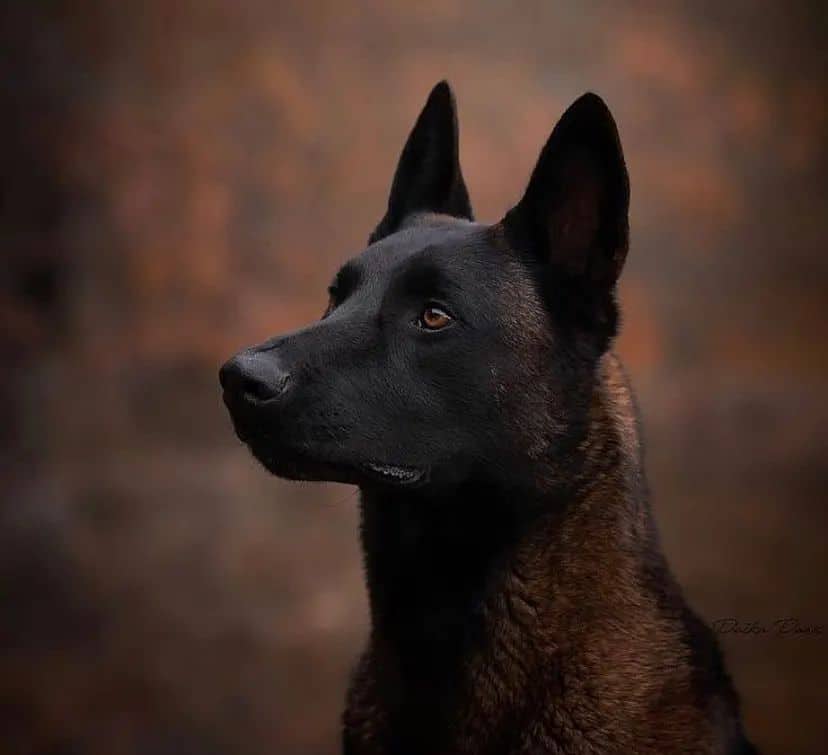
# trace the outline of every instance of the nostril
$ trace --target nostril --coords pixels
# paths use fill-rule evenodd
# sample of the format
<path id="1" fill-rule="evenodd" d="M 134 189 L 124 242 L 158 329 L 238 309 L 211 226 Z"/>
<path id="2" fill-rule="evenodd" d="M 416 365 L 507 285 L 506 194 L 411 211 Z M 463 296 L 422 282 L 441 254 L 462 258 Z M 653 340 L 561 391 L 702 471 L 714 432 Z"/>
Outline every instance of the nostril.
<path id="1" fill-rule="evenodd" d="M 244 353 L 233 358 L 222 367 L 219 374 L 220 382 L 226 393 L 237 398 L 242 398 L 252 403 L 260 403 L 274 399 L 284 392 L 290 380 L 289 373 L 283 372 L 272 358 L 266 359 L 256 354 Z"/>
<path id="2" fill-rule="evenodd" d="M 257 378 L 252 376 L 243 376 L 241 384 L 241 388 L 244 395 L 250 399 L 261 402 L 266 401 L 276 396 L 280 391 L 276 390 L 276 386 L 272 386 Z"/>

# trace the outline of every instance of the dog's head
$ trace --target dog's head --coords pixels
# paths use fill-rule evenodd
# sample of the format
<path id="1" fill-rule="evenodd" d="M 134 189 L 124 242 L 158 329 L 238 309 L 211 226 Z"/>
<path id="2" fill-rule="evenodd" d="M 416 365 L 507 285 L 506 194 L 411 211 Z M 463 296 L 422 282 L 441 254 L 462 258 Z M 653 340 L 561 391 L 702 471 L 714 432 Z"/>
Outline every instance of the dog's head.
<path id="1" fill-rule="evenodd" d="M 444 81 L 434 88 L 403 150 L 393 181 L 387 212 L 369 239 L 368 248 L 342 266 L 331 284 L 329 305 L 320 321 L 241 352 L 221 367 L 220 382 L 238 435 L 269 470 L 284 477 L 399 486 L 452 485 L 471 477 L 496 483 L 503 474 L 535 476 L 581 438 L 587 418 L 596 365 L 616 331 L 615 285 L 627 252 L 628 179 L 614 121 L 603 101 L 590 93 L 577 100 L 562 117 L 543 150 L 522 200 L 495 226 L 475 223 L 459 163 L 456 113 L 450 88 Z"/>

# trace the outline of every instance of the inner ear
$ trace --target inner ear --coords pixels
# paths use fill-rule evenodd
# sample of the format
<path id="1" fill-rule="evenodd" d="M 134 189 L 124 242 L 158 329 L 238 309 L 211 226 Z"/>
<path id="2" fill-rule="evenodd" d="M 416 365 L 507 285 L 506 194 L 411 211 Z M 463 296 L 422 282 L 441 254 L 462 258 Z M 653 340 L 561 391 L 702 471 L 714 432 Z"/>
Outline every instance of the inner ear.
<path id="1" fill-rule="evenodd" d="M 628 222 L 629 182 L 615 123 L 605 104 L 597 95 L 587 94 L 575 102 L 561 118 L 542 151 L 523 198 L 506 216 L 503 223 L 516 244 L 542 261 L 559 269 L 567 275 L 609 285 L 614 284 L 622 269 L 628 246 Z"/>
<path id="2" fill-rule="evenodd" d="M 473 216 L 468 194 L 460 167 L 458 127 L 454 97 L 447 82 L 441 81 L 433 89 L 403 149 L 394 176 L 385 215 L 369 239 L 370 244 L 397 231 L 408 216 L 420 212 L 439 213 L 472 220 Z"/>
<path id="3" fill-rule="evenodd" d="M 606 188 L 601 179 L 600 168 L 594 156 L 583 146 L 575 146 L 561 161 L 558 178 L 558 185 L 552 188 L 558 195 L 543 199 L 549 208 L 549 215 L 545 230 L 547 234 L 546 244 L 548 253 L 555 256 L 557 262 L 574 275 L 582 275 L 587 272 L 588 250 L 598 242 L 601 232 L 601 223 L 606 207 Z"/>

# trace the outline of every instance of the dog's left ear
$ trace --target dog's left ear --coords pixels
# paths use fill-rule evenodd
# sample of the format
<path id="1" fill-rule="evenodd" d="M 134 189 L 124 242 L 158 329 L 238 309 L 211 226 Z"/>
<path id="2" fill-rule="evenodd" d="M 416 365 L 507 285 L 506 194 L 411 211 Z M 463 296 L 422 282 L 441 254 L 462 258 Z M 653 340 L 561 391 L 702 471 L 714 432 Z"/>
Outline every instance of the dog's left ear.
<path id="1" fill-rule="evenodd" d="M 393 180 L 386 214 L 370 237 L 369 243 L 373 243 L 397 231 L 406 217 L 416 212 L 434 212 L 472 220 L 473 216 L 469 198 L 459 163 L 458 128 L 454 98 L 447 81 L 441 81 L 433 89 L 403 149 Z"/>
<path id="2" fill-rule="evenodd" d="M 513 246 L 552 266 L 560 277 L 583 285 L 583 289 L 612 289 L 623 267 L 628 247 L 629 182 L 616 126 L 611 113 L 601 98 L 589 92 L 576 100 L 560 119 L 542 151 L 523 198 L 504 218 L 503 225 Z"/>

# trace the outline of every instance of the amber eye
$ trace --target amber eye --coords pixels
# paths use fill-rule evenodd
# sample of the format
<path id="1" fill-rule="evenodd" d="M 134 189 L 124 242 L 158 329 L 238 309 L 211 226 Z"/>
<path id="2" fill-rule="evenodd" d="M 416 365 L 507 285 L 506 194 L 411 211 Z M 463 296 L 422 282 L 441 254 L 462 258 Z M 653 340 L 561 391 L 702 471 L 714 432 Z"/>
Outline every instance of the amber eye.
<path id="1" fill-rule="evenodd" d="M 442 309 L 438 307 L 431 306 L 426 308 L 421 314 L 418 321 L 418 325 L 423 329 L 433 331 L 441 330 L 449 325 L 452 321 L 452 317 Z"/>

